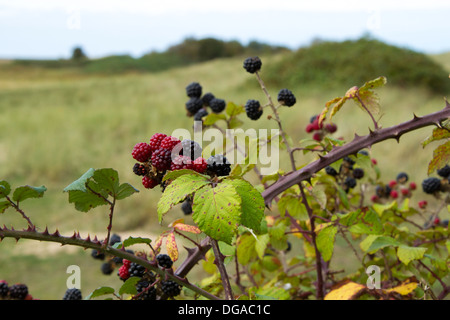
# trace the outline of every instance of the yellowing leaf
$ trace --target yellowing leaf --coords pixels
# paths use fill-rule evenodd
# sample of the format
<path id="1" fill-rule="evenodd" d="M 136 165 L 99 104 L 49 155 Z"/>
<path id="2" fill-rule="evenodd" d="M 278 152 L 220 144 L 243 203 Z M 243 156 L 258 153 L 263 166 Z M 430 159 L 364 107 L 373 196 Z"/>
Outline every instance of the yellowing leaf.
<path id="1" fill-rule="evenodd" d="M 386 290 L 385 292 L 389 293 L 394 292 L 398 293 L 401 295 L 407 295 L 413 291 L 417 288 L 418 284 L 417 282 L 414 282 L 409 279 L 408 280 L 404 282 L 400 285 L 390 289 Z"/>
<path id="2" fill-rule="evenodd" d="M 175 236 L 173 232 L 171 232 L 167 237 L 166 242 L 166 246 L 167 252 L 170 257 L 172 260 L 173 261 L 177 261 L 178 259 L 178 250 L 177 245 L 175 240 Z"/>
<path id="3" fill-rule="evenodd" d="M 436 148 L 433 152 L 433 158 L 430 162 L 428 166 L 428 174 L 430 174 L 436 170 L 444 167 L 450 160 L 450 141 L 447 141 L 447 142 L 443 144 Z"/>
<path id="4" fill-rule="evenodd" d="M 200 234 L 201 232 L 201 231 L 198 227 L 190 225 L 189 225 L 182 223 L 178 223 L 173 227 L 178 230 L 192 233 L 196 234 Z"/>
<path id="5" fill-rule="evenodd" d="M 324 300 L 351 300 L 356 298 L 366 290 L 366 286 L 353 282 L 349 282 L 329 292 L 324 298 Z"/>

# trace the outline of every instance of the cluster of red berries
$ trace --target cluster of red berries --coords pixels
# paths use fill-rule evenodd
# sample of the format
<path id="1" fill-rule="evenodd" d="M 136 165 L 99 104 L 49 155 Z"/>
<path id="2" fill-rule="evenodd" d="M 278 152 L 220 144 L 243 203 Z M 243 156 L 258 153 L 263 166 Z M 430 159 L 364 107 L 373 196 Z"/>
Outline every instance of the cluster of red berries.
<path id="1" fill-rule="evenodd" d="M 3 280 L 0 280 L 0 300 L 35 300 L 29 292 L 28 286 L 24 284 L 20 283 L 17 283 L 13 285 L 9 286 L 7 281 Z"/>
<path id="2" fill-rule="evenodd" d="M 409 177 L 407 173 L 402 172 L 397 175 L 396 180 L 391 180 L 388 184 L 384 185 L 377 185 L 375 189 L 375 194 L 371 198 L 372 202 L 378 203 L 384 200 L 389 199 L 396 199 L 400 197 L 405 198 L 409 198 L 412 196 L 412 192 L 418 188 L 415 182 L 411 182 L 408 184 Z"/>
<path id="3" fill-rule="evenodd" d="M 312 138 L 317 141 L 319 142 L 323 140 L 323 139 L 327 134 L 331 134 L 337 131 L 337 125 L 332 123 L 326 123 L 328 124 L 320 123 L 319 122 L 319 117 L 320 116 L 316 115 L 312 117 L 311 116 L 310 121 L 306 127 L 306 131 L 307 133 L 311 133 L 313 134 Z"/>
<path id="4" fill-rule="evenodd" d="M 142 177 L 142 183 L 145 188 L 152 189 L 161 184 L 162 178 L 168 170 L 190 169 L 203 174 L 207 168 L 207 164 L 205 159 L 201 157 L 202 150 L 200 146 L 197 142 L 190 140 L 186 140 L 180 141 L 178 138 L 161 133 L 156 133 L 150 139 L 148 143 L 146 142 L 137 143 L 132 150 L 132 157 L 139 162 L 134 165 L 133 172 L 137 175 Z"/>

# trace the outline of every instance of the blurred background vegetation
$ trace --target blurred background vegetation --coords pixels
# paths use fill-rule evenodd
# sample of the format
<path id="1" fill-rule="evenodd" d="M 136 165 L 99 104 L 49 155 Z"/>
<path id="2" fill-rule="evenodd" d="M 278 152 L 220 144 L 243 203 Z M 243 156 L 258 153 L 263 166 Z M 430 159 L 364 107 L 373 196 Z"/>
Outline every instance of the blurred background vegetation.
<path id="1" fill-rule="evenodd" d="M 256 80 L 242 68 L 243 59 L 252 55 L 259 55 L 263 62 L 261 74 L 273 97 L 281 88 L 289 88 L 297 96 L 297 105 L 281 110 L 281 118 L 294 143 L 308 137 L 305 128 L 311 116 L 320 112 L 328 100 L 342 95 L 351 87 L 383 75 L 388 78 L 388 85 L 379 91 L 383 113 L 380 123 L 386 127 L 411 119 L 414 113 L 418 116 L 438 110 L 444 106 L 443 97 L 450 94 L 450 53 L 430 56 L 365 37 L 354 41 L 334 42 L 317 40 L 309 46 L 294 50 L 257 42 L 244 45 L 236 41 L 224 41 L 212 38 L 202 39 L 189 38 L 163 52 L 151 52 L 139 58 L 128 56 L 112 56 L 96 59 L 88 58 L 81 47 L 74 48 L 70 58 L 59 60 L 13 60 L 0 62 L 0 180 L 7 180 L 15 187 L 25 184 L 48 187 L 44 199 L 26 201 L 23 208 L 42 231 L 47 225 L 51 231 L 57 227 L 63 235 L 71 235 L 75 229 L 83 236 L 91 235 L 106 236 L 107 208 L 100 207 L 88 213 L 77 212 L 67 201 L 67 195 L 61 190 L 90 168 L 112 167 L 118 171 L 122 182 L 128 182 L 142 191 L 118 204 L 112 231 L 124 237 L 129 235 L 156 238 L 172 220 L 184 217 L 189 224 L 190 218 L 183 215 L 180 208 L 175 208 L 167 216 L 163 225 L 158 224 L 155 210 L 160 194 L 159 190 L 146 191 L 131 170 L 135 162 L 130 152 L 137 142 L 147 141 L 156 132 L 170 133 L 177 128 L 191 128 L 193 119 L 186 117 L 184 105 L 187 100 L 184 87 L 193 81 L 200 82 L 205 92 L 212 92 L 215 96 L 237 104 L 244 104 L 249 99 L 266 100 Z M 27 283 L 33 296 L 42 299 L 60 299 L 65 292 L 67 275 L 65 271 L 68 265 L 77 263 L 82 269 L 82 288 L 85 296 L 100 285 L 120 286 L 116 275 L 102 276 L 99 263 L 90 258 L 90 253 L 78 248 L 67 248 L 52 244 L 6 239 L 0 245 L 1 253 L 0 278 L 13 282 Z M 427 165 L 432 156 L 432 145 L 423 150 L 420 143 L 432 132 L 430 127 L 403 136 L 400 142 L 388 141 L 372 147 L 371 154 L 378 162 L 385 182 L 394 178 L 399 171 L 406 171 L 418 184 L 426 177 Z M 335 118 L 339 131 L 334 134 L 351 140 L 355 132 L 366 135 L 372 120 L 349 102 Z M 15 212 L 10 210 L 0 215 L 0 225 L 26 227 L 24 220 Z M 263 117 L 258 123 L 244 118 L 244 128 L 276 128 L 276 123 Z M 298 164 L 313 160 L 298 154 Z M 338 255 L 336 263 L 345 266 L 345 256 Z M 432 202 L 432 198 L 420 194 L 420 198 Z M 48 285 L 49 279 L 59 285 Z M 250 172 L 248 179 L 256 179 Z"/>

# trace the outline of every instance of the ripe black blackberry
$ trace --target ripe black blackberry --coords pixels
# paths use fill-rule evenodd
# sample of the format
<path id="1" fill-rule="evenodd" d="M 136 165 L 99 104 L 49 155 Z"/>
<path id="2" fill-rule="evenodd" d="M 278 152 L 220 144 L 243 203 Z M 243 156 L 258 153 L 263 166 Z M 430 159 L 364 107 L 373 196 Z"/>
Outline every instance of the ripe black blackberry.
<path id="1" fill-rule="evenodd" d="M 249 118 L 252 120 L 257 120 L 261 117 L 263 113 L 263 109 L 262 109 L 259 101 L 257 100 L 250 99 L 246 102 L 245 106 L 245 110 L 248 117 Z"/>
<path id="2" fill-rule="evenodd" d="M 355 162 L 351 157 L 347 156 L 343 158 L 344 163 L 345 163 L 350 166 L 352 166 L 356 163 Z"/>
<path id="3" fill-rule="evenodd" d="M 138 277 L 143 277 L 146 271 L 146 268 L 136 263 L 132 262 L 131 262 L 128 271 L 131 278 L 133 276 Z"/>
<path id="4" fill-rule="evenodd" d="M 442 168 L 437 170 L 437 174 L 442 177 L 445 178 L 449 177 L 450 175 L 450 166 L 448 165 L 446 165 L 446 166 Z"/>
<path id="5" fill-rule="evenodd" d="M 174 297 L 180 294 L 181 292 L 181 286 L 179 285 L 175 282 L 171 280 L 161 281 L 161 288 L 164 294 L 168 296 L 169 297 Z"/>
<path id="6" fill-rule="evenodd" d="M 244 60 L 243 64 L 243 68 L 248 72 L 253 74 L 254 73 L 260 70 L 262 66 L 262 63 L 259 57 L 255 56 L 256 57 L 250 57 Z"/>
<path id="7" fill-rule="evenodd" d="M 361 168 L 355 168 L 352 173 L 354 178 L 357 179 L 362 179 L 364 176 L 364 170 Z"/>
<path id="8" fill-rule="evenodd" d="M 216 155 L 209 157 L 207 160 L 207 170 L 210 174 L 214 174 L 218 176 L 228 176 L 231 171 L 231 165 L 228 161 L 226 157 L 222 155 Z"/>
<path id="9" fill-rule="evenodd" d="M 170 167 L 172 159 L 171 157 L 172 151 L 167 149 L 162 149 L 162 148 L 157 150 L 152 154 L 151 161 L 152 164 L 157 170 L 162 171 L 170 169 Z"/>
<path id="10" fill-rule="evenodd" d="M 188 97 L 193 98 L 200 98 L 202 94 L 202 87 L 199 83 L 195 82 L 191 82 L 186 88 L 186 93 Z"/>
<path id="11" fill-rule="evenodd" d="M 225 100 L 217 98 L 213 98 L 210 102 L 209 105 L 213 113 L 219 113 L 221 112 L 225 109 L 226 105 L 226 104 Z"/>
<path id="12" fill-rule="evenodd" d="M 351 177 L 347 177 L 344 183 L 347 188 L 351 189 L 355 187 L 357 183 L 355 179 Z"/>
<path id="13" fill-rule="evenodd" d="M 103 260 L 105 259 L 105 255 L 104 253 L 97 250 L 93 249 L 91 253 L 91 255 L 94 259 Z"/>
<path id="14" fill-rule="evenodd" d="M 63 300 L 82 300 L 82 294 L 80 289 L 74 288 L 71 288 L 67 289 L 62 299 Z"/>
<path id="15" fill-rule="evenodd" d="M 13 284 L 9 289 L 9 294 L 10 298 L 17 300 L 23 300 L 27 297 L 28 293 L 28 289 L 27 285 L 23 284 Z"/>
<path id="16" fill-rule="evenodd" d="M 329 166 L 325 167 L 325 170 L 327 174 L 333 176 L 337 176 L 338 174 L 338 173 L 333 167 Z"/>
<path id="17" fill-rule="evenodd" d="M 105 275 L 110 275 L 114 271 L 114 267 L 111 262 L 112 261 L 110 261 L 103 263 L 101 266 L 101 272 Z"/>
<path id="18" fill-rule="evenodd" d="M 148 288 L 151 284 L 150 282 L 145 280 L 141 280 L 136 284 L 137 294 L 138 292 L 137 299 L 140 300 L 156 300 L 157 294 L 156 288 L 154 287 Z"/>
<path id="19" fill-rule="evenodd" d="M 139 163 L 135 163 L 135 165 L 133 167 L 133 171 L 136 175 L 141 176 L 143 176 L 147 174 L 148 173 L 148 169 L 144 165 Z"/>
<path id="20" fill-rule="evenodd" d="M 201 109 L 195 113 L 194 117 L 194 121 L 202 121 L 204 117 L 206 117 L 208 114 L 207 110 L 203 108 Z"/>
<path id="21" fill-rule="evenodd" d="M 0 282 L 0 298 L 4 298 L 7 297 L 8 293 L 9 293 L 9 289 L 8 284 L 6 281 L 2 280 Z"/>
<path id="22" fill-rule="evenodd" d="M 293 106 L 296 102 L 296 98 L 292 92 L 288 89 L 281 89 L 278 94 L 277 101 L 281 104 L 285 106 L 289 107 Z"/>
<path id="23" fill-rule="evenodd" d="M 172 267 L 173 263 L 173 262 L 169 255 L 165 254 L 158 254 L 156 258 L 158 265 L 164 268 L 170 269 Z"/>
<path id="24" fill-rule="evenodd" d="M 182 150 L 180 151 L 180 155 L 183 155 L 188 157 L 192 160 L 194 160 L 202 156 L 202 149 L 200 145 L 200 144 L 195 141 L 187 139 L 185 139 L 181 142 Z"/>
<path id="25" fill-rule="evenodd" d="M 384 186 L 378 185 L 375 190 L 376 195 L 381 198 L 388 197 L 389 197 L 391 190 L 391 188 L 387 185 Z"/>
<path id="26" fill-rule="evenodd" d="M 202 98 L 201 99 L 203 103 L 203 106 L 207 107 L 211 105 L 210 104 L 211 100 L 215 98 L 215 96 L 211 93 L 207 92 L 209 93 L 204 94 Z"/>
<path id="27" fill-rule="evenodd" d="M 113 246 L 114 245 L 121 242 L 121 237 L 119 235 L 115 234 L 111 235 L 109 242 L 109 245 Z"/>
<path id="28" fill-rule="evenodd" d="M 192 98 L 186 102 L 185 106 L 190 116 L 192 116 L 196 114 L 203 106 L 203 103 L 201 99 L 196 97 L 194 97 Z"/>
<path id="29" fill-rule="evenodd" d="M 424 192 L 428 194 L 433 194 L 441 190 L 441 181 L 439 178 L 431 177 L 422 181 L 422 187 Z"/>
<path id="30" fill-rule="evenodd" d="M 183 212 L 185 215 L 189 215 L 192 214 L 193 210 L 192 211 L 192 206 L 189 200 L 185 200 L 182 204 L 181 208 Z"/>
<path id="31" fill-rule="evenodd" d="M 409 179 L 408 175 L 404 172 L 401 172 L 397 175 L 396 180 L 397 182 L 401 184 L 402 184 L 406 183 Z"/>

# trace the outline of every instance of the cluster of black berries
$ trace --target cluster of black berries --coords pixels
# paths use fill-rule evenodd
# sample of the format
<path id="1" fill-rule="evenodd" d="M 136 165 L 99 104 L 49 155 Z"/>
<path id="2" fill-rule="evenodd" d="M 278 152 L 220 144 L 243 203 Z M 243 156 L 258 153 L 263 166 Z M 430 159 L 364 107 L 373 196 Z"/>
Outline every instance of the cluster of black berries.
<path id="1" fill-rule="evenodd" d="M 122 259 L 118 257 L 110 255 L 111 254 L 106 254 L 97 250 L 93 249 L 91 252 L 91 257 L 95 259 L 95 260 L 99 260 L 102 261 L 101 268 L 100 266 L 101 272 L 105 275 L 109 275 L 113 273 L 115 269 L 121 266 L 122 264 Z M 121 238 L 118 234 L 114 234 L 110 237 L 109 244 L 111 246 L 121 242 Z M 130 250 L 127 250 L 131 253 L 134 253 Z"/>
<path id="2" fill-rule="evenodd" d="M 0 280 L 0 300 L 33 300 L 33 298 L 29 293 L 28 286 L 24 284 L 20 283 L 17 283 L 13 285 L 9 286 L 6 280 Z"/>
<path id="3" fill-rule="evenodd" d="M 246 102 L 245 107 L 246 114 L 250 120 L 258 120 L 262 116 L 263 112 L 263 108 L 258 100 L 250 99 Z M 297 101 L 295 96 L 290 89 L 283 88 L 278 93 L 277 100 L 279 104 L 283 106 L 292 107 Z M 257 72 L 261 69 L 262 63 L 259 57 L 250 57 L 244 60 L 243 66 L 246 71 L 253 74 Z"/>
<path id="4" fill-rule="evenodd" d="M 226 103 L 224 99 L 217 98 L 211 92 L 205 93 L 202 97 L 202 86 L 197 82 L 191 82 L 186 88 L 186 93 L 189 98 L 185 105 L 186 110 L 189 117 L 194 117 L 194 121 L 202 121 L 204 117 L 208 115 L 208 108 L 214 113 L 221 113 L 226 107 Z"/>
<path id="5" fill-rule="evenodd" d="M 363 178 L 365 173 L 363 169 L 358 167 L 355 168 L 354 166 L 356 162 L 353 158 L 347 156 L 343 158 L 343 160 L 338 170 L 331 166 L 327 166 L 324 171 L 329 175 L 333 176 L 336 180 L 339 185 L 347 192 L 356 187 L 357 181 Z"/>
<path id="6" fill-rule="evenodd" d="M 337 131 L 337 125 L 332 123 L 324 124 L 323 122 L 319 123 L 319 115 L 315 115 L 310 118 L 310 121 L 306 127 L 306 131 L 307 133 L 311 133 L 313 134 L 312 138 L 317 141 L 322 141 L 324 137 L 328 134 L 331 134 Z"/>
<path id="7" fill-rule="evenodd" d="M 440 192 L 450 192 L 450 167 L 448 164 L 442 168 L 437 170 L 437 173 L 440 178 L 436 177 L 431 177 L 427 178 L 422 181 L 422 188 L 425 193 L 433 195 L 438 196 Z"/>
<path id="8" fill-rule="evenodd" d="M 125 259 L 122 266 L 119 268 L 118 275 L 121 280 L 125 281 L 131 277 L 136 277 L 140 278 L 136 285 L 137 293 L 134 297 L 134 299 L 141 300 L 149 300 L 164 299 L 173 298 L 181 293 L 181 286 L 174 281 L 168 280 L 157 281 L 157 277 L 153 272 L 149 271 L 144 267 L 134 262 Z M 158 254 L 155 259 L 159 267 L 165 269 L 171 269 L 173 265 L 173 262 L 169 255 L 165 254 Z"/>
<path id="9" fill-rule="evenodd" d="M 145 188 L 152 189 L 159 185 L 164 189 L 165 185 L 161 183 L 166 171 L 171 170 L 190 169 L 203 174 L 207 168 L 206 160 L 202 156 L 202 149 L 198 143 L 188 139 L 181 141 L 177 138 L 161 133 L 156 133 L 150 139 L 148 143 L 145 142 L 137 143 L 132 150 L 132 157 L 139 162 L 133 166 L 133 172 L 137 175 L 142 177 L 142 183 Z"/>
<path id="10" fill-rule="evenodd" d="M 391 180 L 388 184 L 378 184 L 375 189 L 375 194 L 371 198 L 372 202 L 379 203 L 384 201 L 396 199 L 400 197 L 405 198 L 410 198 L 414 190 L 416 190 L 417 186 L 415 182 L 408 182 L 409 178 L 408 174 L 404 172 L 399 172 L 395 180 Z"/>

